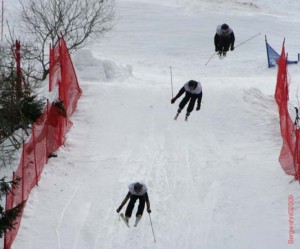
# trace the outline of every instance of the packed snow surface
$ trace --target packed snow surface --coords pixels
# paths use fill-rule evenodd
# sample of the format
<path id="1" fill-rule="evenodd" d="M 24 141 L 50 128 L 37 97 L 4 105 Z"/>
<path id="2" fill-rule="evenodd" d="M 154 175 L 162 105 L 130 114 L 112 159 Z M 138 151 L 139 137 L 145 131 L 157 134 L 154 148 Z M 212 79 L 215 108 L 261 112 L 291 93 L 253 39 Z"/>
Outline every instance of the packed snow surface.
<path id="1" fill-rule="evenodd" d="M 19 232 L 12 249 L 167 249 L 187 249 L 204 248 L 215 249 L 300 248 L 300 223 L 298 215 L 300 210 L 300 199 L 299 184 L 295 182 L 289 183 L 292 177 L 285 175 L 278 161 L 282 141 L 280 133 L 278 111 L 274 97 L 277 69 L 267 67 L 265 34 L 271 46 L 280 53 L 283 39 L 290 59 L 295 60 L 300 49 L 299 18 L 300 5 L 298 1 L 260 0 L 247 1 L 237 0 L 222 1 L 170 0 L 116 0 L 116 23 L 114 29 L 106 37 L 73 55 L 74 63 L 83 93 L 72 119 L 74 124 L 68 135 L 66 144 L 58 152 L 58 158 L 51 158 L 45 169 L 38 186 L 33 190 L 27 203 Z M 151 217 L 156 242 L 155 244 L 148 214 L 146 210 L 137 228 L 127 228 L 119 218 L 116 210 L 127 193 L 129 184 L 137 179 L 147 184 L 152 210 Z M 184 83 L 192 79 L 202 82 L 203 98 L 201 110 L 192 112 L 188 122 L 184 121 L 185 109 L 176 121 L 173 120 L 180 100 L 171 106 L 170 99 L 177 93 Z M 221 60 L 215 56 L 205 65 L 214 52 L 213 38 L 217 25 L 224 23 L 231 25 L 236 37 L 236 49 Z M 291 113 L 298 100 L 299 65 L 290 65 L 289 69 Z M 291 194 L 294 198 L 295 229 L 294 244 L 288 244 L 290 225 L 288 207 L 288 198 Z M 7 3 L 8 13 L 12 13 L 18 1 Z M 135 223 L 133 216 L 129 224 Z"/>

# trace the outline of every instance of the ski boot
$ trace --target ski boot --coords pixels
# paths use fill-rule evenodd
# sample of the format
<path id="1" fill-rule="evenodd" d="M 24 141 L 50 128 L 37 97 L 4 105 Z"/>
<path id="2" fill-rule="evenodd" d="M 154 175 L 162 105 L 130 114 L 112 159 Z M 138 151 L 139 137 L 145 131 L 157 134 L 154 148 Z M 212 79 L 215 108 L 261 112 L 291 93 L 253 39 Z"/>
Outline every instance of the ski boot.
<path id="1" fill-rule="evenodd" d="M 129 225 L 129 217 L 125 216 L 122 212 L 120 215 L 121 218 L 129 229 L 130 226 Z"/>
<path id="2" fill-rule="evenodd" d="M 188 118 L 190 114 L 191 113 L 187 112 L 185 117 L 185 121 L 188 121 Z"/>
<path id="3" fill-rule="evenodd" d="M 177 119 L 182 109 L 180 107 L 177 111 L 177 113 L 175 117 L 174 116 L 174 120 L 178 120 Z"/>
<path id="4" fill-rule="evenodd" d="M 137 227 L 138 224 L 141 219 L 142 215 L 141 216 L 140 214 L 136 216 L 136 220 L 134 226 L 135 227 Z"/>

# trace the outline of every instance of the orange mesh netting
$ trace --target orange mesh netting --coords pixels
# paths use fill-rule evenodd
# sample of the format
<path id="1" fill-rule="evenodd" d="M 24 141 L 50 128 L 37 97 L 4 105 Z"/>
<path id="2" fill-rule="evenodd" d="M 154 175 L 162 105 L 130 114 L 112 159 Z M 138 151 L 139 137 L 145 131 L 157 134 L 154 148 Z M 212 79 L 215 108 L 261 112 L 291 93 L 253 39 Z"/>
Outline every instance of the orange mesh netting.
<path id="1" fill-rule="evenodd" d="M 59 97 L 58 98 L 63 101 L 63 105 L 67 113 L 66 118 L 62 113 L 60 108 L 48 102 L 45 111 L 37 121 L 33 124 L 31 136 L 30 140 L 23 145 L 21 159 L 18 168 L 14 174 L 13 178 L 20 177 L 21 181 L 20 185 L 17 189 L 13 189 L 12 193 L 8 194 L 6 200 L 6 211 L 27 200 L 32 188 L 37 184 L 45 164 L 48 160 L 49 156 L 59 148 L 65 141 L 65 135 L 70 129 L 72 125 L 70 117 L 76 108 L 77 102 L 81 94 L 81 90 L 79 86 L 74 68 L 65 43 L 62 37 L 59 43 L 54 49 L 50 51 L 49 91 L 58 86 Z M 16 221 L 15 229 L 5 232 L 4 249 L 9 249 L 11 246 L 19 228 L 22 215 Z"/>

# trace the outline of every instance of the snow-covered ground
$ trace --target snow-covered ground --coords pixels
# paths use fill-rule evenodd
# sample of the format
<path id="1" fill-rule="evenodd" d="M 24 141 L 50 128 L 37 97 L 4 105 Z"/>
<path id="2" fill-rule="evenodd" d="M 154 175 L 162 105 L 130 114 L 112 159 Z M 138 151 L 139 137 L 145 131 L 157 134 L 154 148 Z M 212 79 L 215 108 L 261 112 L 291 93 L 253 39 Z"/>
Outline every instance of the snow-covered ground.
<path id="1" fill-rule="evenodd" d="M 37 187 L 33 190 L 26 207 L 19 233 L 11 249 L 130 249 L 134 248 L 181 249 L 209 248 L 214 249 L 299 248 L 300 242 L 300 192 L 298 182 L 288 183 L 293 178 L 285 175 L 278 161 L 282 141 L 279 131 L 278 112 L 274 97 L 277 70 L 267 68 L 266 51 L 264 39 L 265 33 L 271 46 L 280 53 L 283 38 L 286 37 L 286 50 L 293 61 L 299 52 L 299 31 L 300 21 L 296 14 L 300 9 L 298 1 L 257 0 L 248 1 L 144 0 L 116 0 L 118 22 L 113 30 L 105 39 L 74 55 L 74 62 L 83 92 L 73 119 L 74 125 L 69 134 L 65 146 L 58 151 L 58 157 L 50 160 Z M 119 219 L 116 209 L 126 195 L 128 184 L 141 179 L 148 187 L 152 211 L 151 217 L 156 238 L 155 244 L 147 212 L 137 228 L 128 229 Z M 177 121 L 173 120 L 179 101 L 171 106 L 170 101 L 172 96 L 170 68 L 171 66 L 174 95 L 189 79 L 200 80 L 203 88 L 203 100 L 201 110 L 192 112 L 189 122 L 184 122 L 184 111 Z M 216 26 L 225 22 L 235 31 L 237 48 L 221 61 L 215 57 L 206 65 L 207 61 L 214 52 L 213 39 Z M 289 70 L 291 81 L 291 112 L 298 99 L 299 65 L 290 65 Z M 288 195 L 294 197 L 295 232 L 293 244 L 288 244 L 289 230 Z M 241 43 L 259 33 L 257 37 L 244 44 Z"/>

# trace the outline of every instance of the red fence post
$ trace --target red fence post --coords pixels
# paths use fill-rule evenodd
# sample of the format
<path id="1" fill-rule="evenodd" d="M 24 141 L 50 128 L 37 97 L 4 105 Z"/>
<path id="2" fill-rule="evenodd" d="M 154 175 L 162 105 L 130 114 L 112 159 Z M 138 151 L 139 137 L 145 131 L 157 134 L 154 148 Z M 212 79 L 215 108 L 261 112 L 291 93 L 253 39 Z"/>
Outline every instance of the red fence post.
<path id="1" fill-rule="evenodd" d="M 7 249 L 7 245 L 6 247 L 7 242 L 7 238 L 6 234 L 7 235 L 5 230 L 4 237 L 4 247 L 2 248 Z M 6 195 L 5 210 L 6 210 L 8 203 L 7 202 L 8 196 L 8 192 Z M 13 178 L 14 180 L 14 175 Z"/>
<path id="2" fill-rule="evenodd" d="M 22 147 L 22 156 L 21 160 L 22 174 L 22 180 L 21 178 L 22 182 L 22 201 L 24 201 L 24 195 L 25 181 L 25 177 L 24 170 L 25 166 L 24 161 L 24 147 Z"/>
<path id="3" fill-rule="evenodd" d="M 1 23 L 1 41 L 3 41 L 3 34 L 4 30 L 3 32 L 4 22 L 3 24 L 4 20 L 4 1 L 2 0 L 2 8 Z"/>
<path id="4" fill-rule="evenodd" d="M 49 44 L 49 92 L 51 92 L 53 87 L 52 78 L 52 74 L 51 70 L 52 72 L 53 56 L 53 49 L 51 48 L 51 44 Z"/>
<path id="5" fill-rule="evenodd" d="M 300 154 L 299 141 L 299 137 L 300 129 L 297 127 L 295 131 L 296 135 L 296 140 L 294 156 L 295 170 L 295 179 L 300 181 L 300 156 L 299 152 Z"/>
<path id="6" fill-rule="evenodd" d="M 35 136 L 35 126 L 33 126 L 32 131 L 32 135 L 33 141 L 32 139 L 33 145 L 33 151 L 34 159 L 35 171 L 36 185 L 38 185 L 38 177 L 37 162 L 36 151 Z"/>
<path id="7" fill-rule="evenodd" d="M 48 139 L 49 141 L 48 137 L 49 138 L 48 122 L 45 122 L 46 128 L 46 139 L 45 137 L 46 141 L 46 163 L 48 163 L 49 155 L 49 148 L 48 141 L 49 143 Z M 48 113 L 49 115 L 49 99 L 47 99 L 46 112 L 47 114 L 46 119 L 47 121 L 49 117 Z"/>
<path id="8" fill-rule="evenodd" d="M 35 137 L 37 132 L 34 125 L 33 127 L 32 134 L 33 138 L 32 139 L 33 147 L 34 165 L 32 164 L 30 158 L 27 157 L 33 154 L 25 154 L 26 151 L 23 143 L 22 154 L 17 172 L 13 174 L 13 178 L 15 181 L 16 175 L 21 177 L 20 189 L 16 192 L 16 196 L 11 196 L 15 193 L 14 189 L 6 200 L 7 209 L 10 206 L 14 206 L 15 200 L 19 203 L 21 197 L 23 203 L 27 199 L 34 184 L 34 178 L 38 183 L 38 178 L 42 170 L 42 166 L 48 162 L 48 154 L 59 148 L 63 143 L 66 135 L 73 123 L 68 119 L 76 109 L 77 102 L 81 94 L 81 90 L 79 86 L 74 68 L 65 43 L 60 42 L 60 46 L 64 47 L 54 56 L 58 55 L 55 61 L 56 70 L 52 76 L 56 78 L 52 82 L 59 86 L 59 97 L 63 97 L 59 100 L 65 100 L 64 104 L 67 111 L 67 117 L 65 118 L 60 117 L 55 127 L 49 126 L 50 120 L 47 118 L 57 118 L 53 116 L 51 103 L 47 99 L 47 107 L 42 120 L 44 121 L 42 129 L 39 133 L 44 132 L 43 137 L 46 132 L 46 135 L 41 145 L 47 147 L 41 151 L 36 146 L 36 141 L 39 137 Z M 18 230 L 18 228 L 5 234 L 4 243 L 4 249 L 9 249 L 15 238 Z M 61 69 L 62 65 L 56 61 L 59 60 L 65 64 L 62 71 Z M 63 70 L 64 73 L 63 80 L 60 78 Z M 35 177 L 33 174 L 33 167 L 35 167 Z M 20 90 L 22 90 L 21 85 L 22 81 L 20 81 Z M 18 68 L 21 74 L 21 67 Z M 20 222 L 22 216 L 21 214 L 19 222 Z M 59 81 L 62 84 L 57 84 Z M 30 185 L 25 185 L 30 182 Z"/>
<path id="9" fill-rule="evenodd" d="M 21 54 L 20 50 L 21 48 L 20 41 L 16 40 L 16 49 L 15 54 L 16 58 L 17 74 L 17 80 L 16 89 L 18 98 L 20 98 L 22 93 L 22 81 L 21 74 L 22 76 L 21 67 Z"/>

